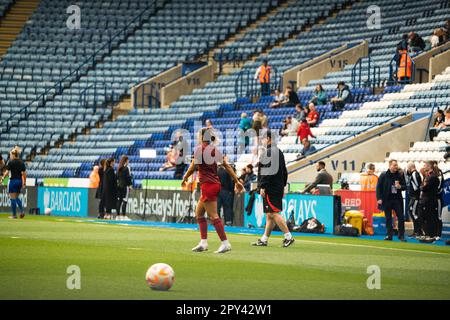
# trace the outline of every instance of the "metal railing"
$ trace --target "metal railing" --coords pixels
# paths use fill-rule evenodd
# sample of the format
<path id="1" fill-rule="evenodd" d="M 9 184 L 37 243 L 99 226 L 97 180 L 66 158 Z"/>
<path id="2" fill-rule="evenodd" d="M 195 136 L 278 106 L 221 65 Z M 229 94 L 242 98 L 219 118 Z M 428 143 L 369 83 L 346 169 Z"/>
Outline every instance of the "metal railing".
<path id="1" fill-rule="evenodd" d="M 396 53 L 392 58 L 389 64 L 389 76 L 388 85 L 401 84 L 406 84 L 413 83 L 415 78 L 415 71 L 416 73 L 415 63 L 409 53 L 405 53 L 406 55 L 406 61 L 403 68 L 404 74 L 406 76 L 401 79 L 398 78 L 398 72 L 401 70 L 397 62 L 402 58 Z M 408 61 L 412 62 L 410 68 L 411 77 L 407 77 L 408 73 Z"/>
<path id="2" fill-rule="evenodd" d="M 85 89 L 83 89 L 80 93 L 79 102 L 79 106 L 82 108 L 87 108 L 93 106 L 94 108 L 94 113 L 96 112 L 98 105 L 99 107 L 98 100 L 98 93 L 102 93 L 105 98 L 105 103 L 107 96 L 107 86 L 105 82 L 94 82 L 93 84 L 87 85 Z M 87 98 L 91 96 L 93 97 L 92 105 L 90 104 L 90 100 Z M 114 92 L 113 90 L 112 97 L 113 99 L 114 97 Z"/>
<path id="3" fill-rule="evenodd" d="M 437 103 L 437 97 L 435 97 L 435 100 L 432 107 L 430 111 L 428 122 L 428 123 L 425 129 L 424 141 L 429 141 L 429 131 L 431 127 L 432 122 L 434 117 L 434 112 L 439 109 L 439 107 Z"/>
<path id="4" fill-rule="evenodd" d="M 234 47 L 226 48 L 229 52 L 225 54 L 224 51 L 225 48 L 221 48 L 219 53 L 214 55 L 214 60 L 218 63 L 219 69 L 219 75 L 222 74 L 223 70 L 223 65 L 226 63 L 232 63 L 233 68 L 238 67 L 245 61 L 244 56 L 242 53 L 238 53 L 238 48 Z"/>
<path id="5" fill-rule="evenodd" d="M 351 76 L 352 88 L 373 88 L 381 86 L 381 71 L 380 67 L 375 65 L 370 56 L 367 57 L 359 58 L 357 62 L 354 65 L 352 69 Z M 363 66 L 363 62 L 367 59 L 367 67 Z M 363 75 L 364 72 L 368 72 L 366 76 Z"/>
<path id="6" fill-rule="evenodd" d="M 261 88 L 258 79 L 254 79 L 255 73 L 253 70 L 242 70 L 238 75 L 237 79 L 235 81 L 235 92 L 236 98 L 240 98 L 245 97 L 252 98 L 256 97 L 261 96 Z M 282 75 L 275 67 L 271 67 L 271 73 L 270 90 L 271 92 L 277 89 L 279 90 L 281 86 L 282 80 Z"/>
<path id="7" fill-rule="evenodd" d="M 136 16 L 120 31 L 114 35 L 110 35 L 109 40 L 82 63 L 74 70 L 53 85 L 49 87 L 39 96 L 34 100 L 18 111 L 12 114 L 8 119 L 4 120 L 0 123 L 0 127 L 6 129 L 1 131 L 0 130 L 0 135 L 5 132 L 9 132 L 10 129 L 14 120 L 18 120 L 18 121 L 27 119 L 30 113 L 29 109 L 35 104 L 36 109 L 33 111 L 36 112 L 39 107 L 45 106 L 48 96 L 53 96 L 62 93 L 65 87 L 65 83 L 67 82 L 71 83 L 77 80 L 83 75 L 85 75 L 90 67 L 95 66 L 98 58 L 102 58 L 107 55 L 110 54 L 113 49 L 113 42 L 117 40 L 122 35 L 124 36 L 118 41 L 125 39 L 127 35 L 131 34 L 130 27 L 133 27 L 133 32 L 137 26 L 142 26 L 144 19 L 144 15 L 148 13 L 150 15 L 155 13 L 157 9 L 157 0 L 153 0 L 152 3 Z M 85 68 L 84 73 L 82 73 L 82 68 Z M 133 25 L 137 23 L 134 27 Z"/>

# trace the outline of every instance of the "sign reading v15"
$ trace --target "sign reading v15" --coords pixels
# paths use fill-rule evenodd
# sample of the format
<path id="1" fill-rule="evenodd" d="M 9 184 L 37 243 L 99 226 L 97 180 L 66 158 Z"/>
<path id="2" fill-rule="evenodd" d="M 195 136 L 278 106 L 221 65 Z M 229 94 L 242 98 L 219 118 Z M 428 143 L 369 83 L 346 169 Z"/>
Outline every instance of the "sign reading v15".
<path id="1" fill-rule="evenodd" d="M 332 68 L 336 67 L 336 66 L 340 68 L 344 68 L 347 64 L 348 66 L 348 60 L 340 60 L 330 59 L 330 64 Z"/>
<path id="2" fill-rule="evenodd" d="M 331 160 L 331 166 L 334 171 L 342 170 L 345 171 L 356 171 L 356 162 L 355 160 L 349 161 L 345 160 L 343 161 L 335 160 Z M 365 163 L 362 163 L 360 172 L 365 166 Z"/>

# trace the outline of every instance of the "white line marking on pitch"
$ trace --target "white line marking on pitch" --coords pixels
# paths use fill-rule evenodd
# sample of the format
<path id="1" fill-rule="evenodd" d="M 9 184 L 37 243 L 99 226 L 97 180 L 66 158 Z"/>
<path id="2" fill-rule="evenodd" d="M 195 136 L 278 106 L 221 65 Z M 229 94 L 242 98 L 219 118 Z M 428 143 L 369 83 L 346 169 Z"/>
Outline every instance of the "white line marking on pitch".
<path id="1" fill-rule="evenodd" d="M 20 239 L 20 237 L 16 236 L 12 236 L 11 239 Z"/>
<path id="2" fill-rule="evenodd" d="M 133 250 L 144 250 L 144 248 L 128 248 L 126 249 Z"/>
<path id="3" fill-rule="evenodd" d="M 316 241 L 296 239 L 297 242 L 303 242 L 310 243 L 327 245 L 327 244 L 331 245 L 344 246 L 356 247 L 369 248 L 384 250 L 403 251 L 403 252 L 414 253 L 423 253 L 430 254 L 445 255 L 449 255 L 449 253 L 437 252 L 429 251 L 425 251 L 414 249 L 390 248 L 392 247 L 381 247 L 370 245 L 356 244 L 340 243 L 332 242 Z"/>

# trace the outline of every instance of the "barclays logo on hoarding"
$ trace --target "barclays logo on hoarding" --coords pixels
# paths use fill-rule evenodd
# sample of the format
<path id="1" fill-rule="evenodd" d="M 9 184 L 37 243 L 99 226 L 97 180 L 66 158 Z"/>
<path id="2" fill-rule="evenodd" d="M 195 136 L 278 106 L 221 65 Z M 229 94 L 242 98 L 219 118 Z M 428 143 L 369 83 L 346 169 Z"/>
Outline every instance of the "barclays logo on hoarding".
<path id="1" fill-rule="evenodd" d="M 44 187 L 38 189 L 38 206 L 42 213 L 49 209 L 53 215 L 70 216 L 87 216 L 88 212 L 88 190 L 81 188 L 50 188 Z"/>

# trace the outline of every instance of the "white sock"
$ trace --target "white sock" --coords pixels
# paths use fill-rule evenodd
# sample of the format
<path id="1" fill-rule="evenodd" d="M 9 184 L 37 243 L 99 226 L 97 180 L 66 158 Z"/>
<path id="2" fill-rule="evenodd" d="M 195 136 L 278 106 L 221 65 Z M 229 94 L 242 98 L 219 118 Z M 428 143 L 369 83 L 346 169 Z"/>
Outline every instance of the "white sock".
<path id="1" fill-rule="evenodd" d="M 230 244 L 228 240 L 224 240 L 223 242 L 222 240 L 222 245 L 227 246 L 231 245 Z"/>
<path id="2" fill-rule="evenodd" d="M 284 234 L 284 236 L 286 240 L 291 240 L 292 238 L 292 236 L 290 232 L 288 232 Z"/>
<path id="3" fill-rule="evenodd" d="M 268 241 L 269 237 L 267 237 L 264 233 L 262 237 L 261 236 L 261 241 L 266 242 Z"/>
<path id="4" fill-rule="evenodd" d="M 203 248 L 204 247 L 208 246 L 207 239 L 201 239 L 200 244 Z"/>

